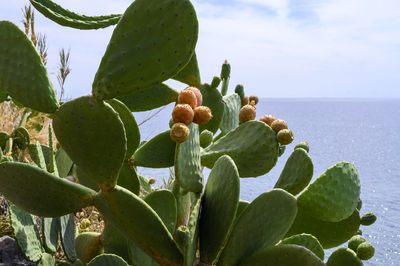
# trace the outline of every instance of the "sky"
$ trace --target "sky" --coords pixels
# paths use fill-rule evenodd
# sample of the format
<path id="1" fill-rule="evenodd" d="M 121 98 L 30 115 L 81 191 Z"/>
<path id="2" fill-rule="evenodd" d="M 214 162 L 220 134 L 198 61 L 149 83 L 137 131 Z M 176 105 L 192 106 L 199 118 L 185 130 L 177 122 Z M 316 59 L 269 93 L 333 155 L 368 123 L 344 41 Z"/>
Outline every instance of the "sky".
<path id="1" fill-rule="evenodd" d="M 227 59 L 231 66 L 230 92 L 238 84 L 244 84 L 246 93 L 268 98 L 307 98 L 311 97 L 322 98 L 326 97 L 341 98 L 400 98 L 400 0 L 221 0 L 191 0 L 196 10 L 199 22 L 199 37 L 196 50 L 203 82 L 211 82 L 213 76 L 219 75 L 222 62 Z M 90 93 L 93 79 L 112 33 L 114 26 L 107 29 L 84 31 L 60 26 L 36 12 L 36 32 L 46 34 L 47 38 L 49 59 L 48 66 L 49 74 L 54 86 L 58 88 L 56 76 L 59 49 L 63 48 L 71 50 L 71 73 L 65 84 L 67 97 L 73 98 Z M 59 4 L 75 12 L 87 15 L 102 15 L 114 13 L 123 13 L 132 0 L 98 0 L 94 6 L 91 0 L 53 0 Z M 22 7 L 30 1 L 22 0 L 2 1 L 0 8 L 0 20 L 10 20 L 22 28 Z M 177 82 L 168 83 L 180 91 L 184 85 Z"/>

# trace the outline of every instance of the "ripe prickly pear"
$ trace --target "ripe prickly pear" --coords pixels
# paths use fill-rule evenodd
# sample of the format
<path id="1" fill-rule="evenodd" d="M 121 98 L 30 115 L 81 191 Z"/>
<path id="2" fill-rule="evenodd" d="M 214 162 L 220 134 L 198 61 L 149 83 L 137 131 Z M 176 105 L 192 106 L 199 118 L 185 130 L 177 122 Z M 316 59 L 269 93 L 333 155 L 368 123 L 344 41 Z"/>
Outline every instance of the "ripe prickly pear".
<path id="1" fill-rule="evenodd" d="M 271 127 L 277 134 L 280 130 L 284 129 L 288 129 L 288 125 L 286 121 L 281 119 L 276 119 L 276 120 L 272 122 Z"/>
<path id="2" fill-rule="evenodd" d="M 365 226 L 371 225 L 375 222 L 377 218 L 375 214 L 371 212 L 368 212 L 362 216 L 360 220 L 360 223 Z"/>
<path id="3" fill-rule="evenodd" d="M 190 90 L 184 90 L 180 92 L 178 96 L 178 104 L 186 104 L 190 105 L 192 109 L 196 108 L 197 106 L 197 98 L 194 92 Z"/>
<path id="4" fill-rule="evenodd" d="M 178 123 L 174 124 L 170 131 L 170 136 L 173 141 L 177 143 L 181 143 L 187 140 L 189 136 L 190 132 L 189 128 L 183 123 Z"/>
<path id="5" fill-rule="evenodd" d="M 244 106 L 243 106 L 240 111 L 239 114 L 239 122 L 242 123 L 252 120 L 254 120 L 256 116 L 256 110 L 254 107 L 254 106 L 248 104 Z"/>
<path id="6" fill-rule="evenodd" d="M 244 96 L 241 103 L 243 107 L 244 106 L 246 105 L 249 104 L 249 97 L 246 95 L 244 95 Z"/>
<path id="7" fill-rule="evenodd" d="M 193 120 L 194 114 L 193 109 L 187 104 L 179 104 L 174 107 L 172 114 L 173 121 L 176 123 L 184 123 L 185 125 L 189 125 Z"/>
<path id="8" fill-rule="evenodd" d="M 251 95 L 249 98 L 249 100 L 250 104 L 254 105 L 258 104 L 259 101 L 258 96 L 254 95 Z M 251 103 L 254 101 L 254 104 Z"/>
<path id="9" fill-rule="evenodd" d="M 194 109 L 194 115 L 193 122 L 197 123 L 198 124 L 205 124 L 207 123 L 211 120 L 212 116 L 211 109 L 205 106 L 199 106 Z"/>
<path id="10" fill-rule="evenodd" d="M 291 143 L 294 140 L 293 133 L 291 130 L 287 129 L 283 129 L 278 132 L 277 137 L 278 142 L 282 145 L 287 145 Z"/>
<path id="11" fill-rule="evenodd" d="M 364 242 L 360 244 L 357 249 L 357 256 L 362 260 L 368 260 L 374 256 L 375 248 L 368 242 Z"/>
<path id="12" fill-rule="evenodd" d="M 366 242 L 366 240 L 363 236 L 359 235 L 355 235 L 351 238 L 350 239 L 348 243 L 348 248 L 349 248 L 356 252 L 358 247 L 361 243 Z"/>
<path id="13" fill-rule="evenodd" d="M 272 115 L 265 115 L 263 116 L 258 120 L 263 122 L 265 123 L 269 126 L 271 126 L 272 122 L 276 120 L 276 117 Z"/>
<path id="14" fill-rule="evenodd" d="M 196 94 L 197 102 L 197 106 L 201 106 L 202 104 L 202 95 L 199 89 L 195 87 L 188 87 L 184 90 L 188 90 L 194 92 L 195 96 Z"/>

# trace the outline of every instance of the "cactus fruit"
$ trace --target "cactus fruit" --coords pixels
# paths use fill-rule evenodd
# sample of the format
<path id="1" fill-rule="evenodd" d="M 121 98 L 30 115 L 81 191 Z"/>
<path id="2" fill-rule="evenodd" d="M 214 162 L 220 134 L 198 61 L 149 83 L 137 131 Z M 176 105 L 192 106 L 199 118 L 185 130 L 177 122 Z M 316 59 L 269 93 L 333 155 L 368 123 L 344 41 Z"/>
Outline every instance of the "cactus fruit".
<path id="1" fill-rule="evenodd" d="M 198 124 L 205 124 L 209 122 L 212 118 L 212 114 L 210 108 L 209 108 L 206 106 L 199 106 L 194 109 L 194 115 L 193 122 L 194 122 Z"/>
<path id="2" fill-rule="evenodd" d="M 377 218 L 375 214 L 371 212 L 368 212 L 362 216 L 360 220 L 360 223 L 365 226 L 367 226 L 371 225 L 375 222 Z"/>
<path id="3" fill-rule="evenodd" d="M 194 87 L 188 87 L 184 90 L 192 91 L 195 95 L 197 100 L 196 103 L 197 101 L 197 106 L 201 106 L 203 103 L 203 97 L 201 92 L 198 88 Z"/>
<path id="4" fill-rule="evenodd" d="M 259 101 L 258 96 L 254 95 L 250 95 L 249 97 L 249 101 L 252 106 L 253 104 L 253 106 L 258 104 Z"/>
<path id="5" fill-rule="evenodd" d="M 239 115 L 239 122 L 242 123 L 252 120 L 254 120 L 256 116 L 256 110 L 253 106 L 248 104 L 248 105 L 243 106 L 240 110 Z"/>
<path id="6" fill-rule="evenodd" d="M 273 121 L 270 126 L 271 126 L 271 127 L 277 134 L 280 130 L 287 129 L 288 129 L 288 125 L 286 121 L 281 119 L 277 119 Z"/>
<path id="7" fill-rule="evenodd" d="M 358 202 L 356 209 L 357 207 L 357 211 L 358 209 L 360 211 L 362 207 L 362 199 L 360 198 Z"/>
<path id="8" fill-rule="evenodd" d="M 308 152 L 309 152 L 309 145 L 308 141 L 305 141 L 301 142 L 297 144 L 296 145 L 294 148 L 294 150 L 297 149 L 301 148 Z"/>
<path id="9" fill-rule="evenodd" d="M 241 102 L 242 106 L 244 106 L 248 104 L 249 104 L 249 97 L 246 95 L 245 95 L 242 100 Z"/>
<path id="10" fill-rule="evenodd" d="M 197 103 L 197 98 L 194 92 L 190 90 L 183 90 L 179 93 L 178 100 L 178 104 L 186 104 L 190 105 L 191 108 L 194 109 L 198 106 Z"/>
<path id="11" fill-rule="evenodd" d="M 190 238 L 190 232 L 188 227 L 183 225 L 182 225 L 177 228 L 175 236 L 176 241 L 179 247 L 183 248 L 187 246 L 189 244 Z"/>
<path id="12" fill-rule="evenodd" d="M 263 122 L 265 123 L 269 126 L 271 126 L 272 122 L 276 120 L 276 117 L 272 115 L 265 115 L 263 116 L 258 120 Z"/>
<path id="13" fill-rule="evenodd" d="M 375 251 L 375 248 L 368 242 L 364 242 L 359 245 L 358 244 L 357 250 L 356 252 L 358 257 L 362 260 L 367 260 L 371 259 L 374 255 Z"/>
<path id="14" fill-rule="evenodd" d="M 235 93 L 239 95 L 241 100 L 243 100 L 245 96 L 244 89 L 243 85 L 239 84 L 235 87 Z"/>
<path id="15" fill-rule="evenodd" d="M 183 123 L 186 125 L 188 125 L 193 121 L 194 115 L 193 109 L 187 104 L 179 104 L 175 106 L 172 113 L 172 117 L 174 121 L 174 123 Z"/>
<path id="16" fill-rule="evenodd" d="M 278 142 L 282 145 L 287 145 L 291 143 L 294 139 L 293 132 L 291 130 L 287 129 L 283 129 L 278 132 L 277 137 Z"/>
<path id="17" fill-rule="evenodd" d="M 220 75 L 221 79 L 228 79 L 230 77 L 231 67 L 227 60 L 225 60 L 223 64 L 221 69 L 221 73 Z"/>
<path id="18" fill-rule="evenodd" d="M 216 88 L 220 85 L 221 81 L 221 78 L 220 78 L 216 76 L 213 77 L 210 87 L 211 85 L 211 88 Z"/>
<path id="19" fill-rule="evenodd" d="M 177 143 L 181 143 L 186 141 L 189 137 L 190 131 L 188 127 L 183 123 L 175 123 L 172 127 L 170 131 L 170 136 L 173 141 Z"/>
<path id="20" fill-rule="evenodd" d="M 152 177 L 149 179 L 149 183 L 150 185 L 155 184 L 156 180 L 154 177 Z"/>
<path id="21" fill-rule="evenodd" d="M 366 240 L 366 239 L 360 235 L 355 235 L 351 238 L 350 239 L 348 243 L 348 248 L 352 249 L 355 252 L 357 252 L 357 249 L 360 244 L 367 241 Z"/>
<path id="22" fill-rule="evenodd" d="M 30 142 L 30 138 L 29 133 L 27 129 L 23 127 L 17 127 L 13 132 L 11 136 L 14 140 L 14 143 L 22 150 L 26 149 L 28 146 Z"/>
<path id="23" fill-rule="evenodd" d="M 346 248 L 339 248 L 333 252 L 326 263 L 327 266 L 345 266 L 343 265 L 350 266 L 363 266 L 363 265 L 362 261 L 358 258 L 356 254 L 353 250 Z"/>

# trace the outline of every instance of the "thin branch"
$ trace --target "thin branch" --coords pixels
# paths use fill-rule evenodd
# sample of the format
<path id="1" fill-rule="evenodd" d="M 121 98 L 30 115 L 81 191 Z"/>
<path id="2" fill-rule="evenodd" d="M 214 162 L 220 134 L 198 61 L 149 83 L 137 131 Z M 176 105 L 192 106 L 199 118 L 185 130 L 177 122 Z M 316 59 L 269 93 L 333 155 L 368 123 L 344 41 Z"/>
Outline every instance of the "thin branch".
<path id="1" fill-rule="evenodd" d="M 163 107 L 159 109 L 154 113 L 150 115 L 137 125 L 139 126 L 143 125 L 146 122 L 150 120 L 160 113 L 162 110 L 166 108 L 166 106 Z"/>

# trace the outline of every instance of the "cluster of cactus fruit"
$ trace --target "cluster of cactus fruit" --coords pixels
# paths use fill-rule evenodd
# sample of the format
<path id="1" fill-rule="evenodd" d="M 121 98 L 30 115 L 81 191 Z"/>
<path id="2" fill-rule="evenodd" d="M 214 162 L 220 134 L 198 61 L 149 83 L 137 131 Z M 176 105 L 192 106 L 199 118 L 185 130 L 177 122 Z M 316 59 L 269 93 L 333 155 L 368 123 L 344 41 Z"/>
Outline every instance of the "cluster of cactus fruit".
<path id="1" fill-rule="evenodd" d="M 29 0 L 43 15 L 62 25 L 82 29 L 95 29 L 117 24 L 93 82 L 92 94 L 60 104 L 38 54 L 24 32 L 10 22 L 0 20 L 0 94 L 33 110 L 49 114 L 53 123 L 49 130 L 49 147 L 24 141 L 24 145 L 12 150 L 12 140 L 21 138 L 18 132 L 6 138 L 6 155 L 11 151 L 17 155 L 3 159 L 0 165 L 0 191 L 10 202 L 10 211 L 17 240 L 28 259 L 44 265 L 53 265 L 59 236 L 70 265 L 193 265 L 197 264 L 220 265 L 324 265 L 324 249 L 336 247 L 350 240 L 348 249 L 340 248 L 327 259 L 326 265 L 362 265 L 361 259 L 370 259 L 374 248 L 356 235 L 361 224 L 371 225 L 377 217 L 369 213 L 360 219 L 360 179 L 352 163 L 341 162 L 332 166 L 310 184 L 314 172 L 307 141 L 297 144 L 288 159 L 273 189 L 263 193 L 251 202 L 240 200 L 240 178 L 257 177 L 267 174 L 294 138 L 285 121 L 267 115 L 255 121 L 255 107 L 258 97 L 245 97 L 243 86 L 238 85 L 234 93 L 227 95 L 231 66 L 225 61 L 220 75 L 209 84 L 201 82 L 195 51 L 198 32 L 198 24 L 194 8 L 189 0 L 135 0 L 122 15 L 92 17 L 76 14 L 48 0 Z M 140 130 L 132 113 L 153 109 L 176 101 L 170 129 L 157 135 L 148 141 L 140 141 Z M 87 221 L 81 221 L 77 237 L 72 213 L 93 205 L 105 220 L 104 232 L 87 232 Z M 140 175 L 137 167 L 170 168 L 174 178 L 172 190 L 151 188 L 153 181 Z M 163 82 L 168 79 L 174 79 L 191 86 L 179 93 Z M 33 215 L 43 217 L 42 240 L 38 235 Z M 18 155 L 27 149 L 35 165 L 20 161 Z M 206 185 L 203 185 L 203 167 L 211 169 Z M 60 147 L 54 152 L 52 141 L 52 127 Z M 66 179 L 68 175 L 74 175 L 73 181 Z"/>

